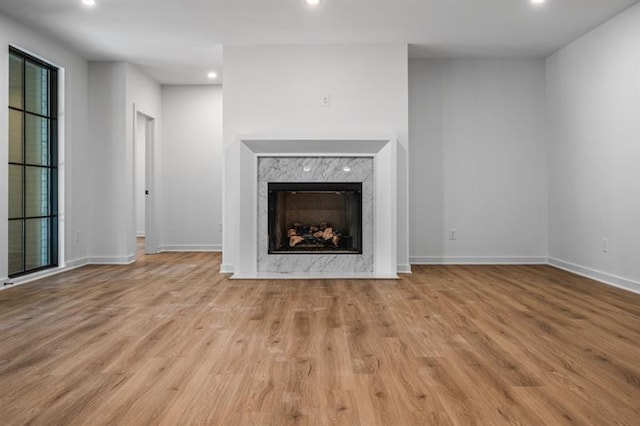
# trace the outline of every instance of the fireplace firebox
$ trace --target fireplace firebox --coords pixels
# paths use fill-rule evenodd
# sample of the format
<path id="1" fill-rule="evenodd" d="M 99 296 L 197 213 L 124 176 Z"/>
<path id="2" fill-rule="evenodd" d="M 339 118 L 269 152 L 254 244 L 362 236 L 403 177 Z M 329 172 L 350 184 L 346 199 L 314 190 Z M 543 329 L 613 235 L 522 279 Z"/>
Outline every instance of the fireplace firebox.
<path id="1" fill-rule="evenodd" d="M 286 182 L 288 183 L 268 183 L 268 210 L 269 254 L 362 254 L 362 183 L 325 182 L 319 183 Z"/>

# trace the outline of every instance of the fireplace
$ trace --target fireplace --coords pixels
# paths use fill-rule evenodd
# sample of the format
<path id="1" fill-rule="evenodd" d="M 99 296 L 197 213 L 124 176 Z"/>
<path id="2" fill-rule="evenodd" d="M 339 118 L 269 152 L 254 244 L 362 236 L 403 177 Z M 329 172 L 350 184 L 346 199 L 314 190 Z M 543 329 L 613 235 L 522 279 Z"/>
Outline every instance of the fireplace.
<path id="1" fill-rule="evenodd" d="M 362 183 L 342 182 L 270 182 L 268 186 L 268 254 L 362 254 Z"/>
<path id="2" fill-rule="evenodd" d="M 227 194 L 237 194 L 238 203 L 226 210 L 225 232 L 231 237 L 225 240 L 225 259 L 235 259 L 235 264 L 223 263 L 220 270 L 233 273 L 233 279 L 342 278 L 396 278 L 397 256 L 397 226 L 396 139 L 267 139 L 240 137 L 236 150 L 229 149 L 230 162 L 238 173 L 237 180 L 228 181 Z M 361 216 L 355 222 L 357 226 L 350 224 L 354 220 L 317 217 L 308 219 L 292 218 L 269 222 L 281 208 L 273 206 L 274 198 L 287 201 L 293 194 L 273 195 L 279 191 L 292 192 L 318 191 L 318 187 L 308 188 L 282 186 L 278 188 L 271 184 L 298 185 L 302 183 L 329 185 L 357 183 L 361 187 L 324 187 L 323 192 L 346 192 L 341 196 L 355 198 L 361 207 L 344 207 L 342 216 L 353 217 L 348 211 L 355 211 Z M 320 247 L 290 250 L 285 245 L 289 226 L 298 223 L 302 227 L 320 226 L 323 222 L 335 229 L 344 238 L 336 247 Z M 329 201 L 316 201 L 314 205 L 328 211 Z M 307 229 L 299 229 L 300 236 L 308 235 Z M 279 238 L 279 242 L 270 241 L 270 235 Z M 280 226 L 280 233 L 273 230 L 276 226 Z M 233 201 L 236 196 L 224 198 Z"/>

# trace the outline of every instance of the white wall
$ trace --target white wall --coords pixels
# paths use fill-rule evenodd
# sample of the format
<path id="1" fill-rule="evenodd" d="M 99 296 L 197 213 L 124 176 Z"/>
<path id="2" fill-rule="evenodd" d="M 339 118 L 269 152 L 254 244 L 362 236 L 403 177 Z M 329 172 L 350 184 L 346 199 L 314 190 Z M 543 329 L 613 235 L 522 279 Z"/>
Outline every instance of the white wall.
<path id="1" fill-rule="evenodd" d="M 222 222 L 222 177 L 223 157 L 222 134 L 222 86 L 162 86 L 163 135 L 162 148 L 163 153 L 161 186 L 163 198 L 161 227 L 164 231 L 160 249 L 171 250 L 222 250 L 222 234 L 218 225 Z"/>
<path id="2" fill-rule="evenodd" d="M 91 172 L 88 155 L 87 138 L 87 61 L 7 17 L 0 14 L 0 130 L 0 164 L 0 202 L 0 258 L 0 281 L 7 277 L 7 198 L 7 180 L 8 172 L 6 158 L 8 158 L 8 123 L 8 46 L 12 45 L 28 52 L 64 69 L 64 84 L 60 90 L 64 98 L 64 108 L 59 111 L 59 123 L 64 135 L 59 148 L 60 154 L 64 155 L 63 165 L 64 175 L 64 214 L 60 216 L 64 224 L 64 259 L 60 260 L 72 265 L 82 263 L 86 257 L 88 225 L 88 200 L 92 190 L 89 177 Z M 76 241 L 76 232 L 79 237 Z"/>
<path id="3" fill-rule="evenodd" d="M 154 220 L 146 227 L 151 235 L 146 235 L 147 239 L 151 238 L 155 242 L 162 240 L 162 230 L 156 225 L 161 222 L 162 212 L 161 208 L 162 192 L 159 183 L 161 174 L 162 148 L 162 102 L 161 85 L 144 73 L 133 64 L 126 63 L 126 101 L 123 111 L 125 115 L 126 130 L 125 151 L 125 184 L 123 192 L 125 202 L 123 211 L 125 216 L 127 239 L 127 255 L 129 259 L 135 256 L 137 242 L 136 237 L 135 166 L 134 168 L 135 155 L 134 138 L 137 112 L 139 112 L 153 119 L 153 131 L 154 147 L 151 160 L 154 165 L 150 195 L 150 207 Z"/>
<path id="4" fill-rule="evenodd" d="M 345 46 L 308 45 L 304 46 L 224 46 L 224 106 L 225 188 L 224 203 L 223 270 L 232 270 L 237 252 L 236 240 L 239 210 L 238 202 L 239 180 L 239 145 L 233 141 L 239 135 L 259 134 L 263 136 L 349 138 L 395 135 L 399 140 L 398 191 L 398 263 L 400 271 L 408 269 L 408 98 L 407 45 L 351 45 Z M 322 107 L 319 99 L 324 95 L 330 95 L 330 107 Z"/>
<path id="5" fill-rule="evenodd" d="M 119 212 L 122 208 L 121 189 L 124 185 L 124 153 L 125 123 L 124 116 L 126 68 L 124 63 L 108 62 L 89 62 L 89 139 L 92 169 L 91 183 L 93 187 L 90 206 L 90 224 L 91 230 L 89 252 L 90 261 L 97 262 L 117 263 L 126 261 L 126 233 L 123 220 Z"/>
<path id="6" fill-rule="evenodd" d="M 160 146 L 161 95 L 160 85 L 148 77 L 133 65 L 120 62 L 89 62 L 90 135 L 93 158 L 93 186 L 90 261 L 96 263 L 126 263 L 135 259 L 136 239 L 134 188 L 134 143 L 135 126 L 134 119 L 136 110 L 156 119 L 156 148 L 154 161 L 158 164 L 161 153 Z M 159 208 L 155 206 L 154 212 L 160 214 Z"/>
<path id="7" fill-rule="evenodd" d="M 550 256 L 554 264 L 640 292 L 640 5 L 636 5 L 549 57 L 547 61 L 548 101 L 551 135 L 549 155 L 550 165 Z M 603 252 L 603 238 L 608 239 L 608 253 Z"/>
<path id="8" fill-rule="evenodd" d="M 411 142 L 410 171 L 410 231 L 412 263 L 545 263 L 547 255 L 547 169 L 545 123 L 545 60 L 527 59 L 443 59 L 409 61 L 410 136 Z M 449 240 L 448 230 L 457 229 L 457 240 Z"/>

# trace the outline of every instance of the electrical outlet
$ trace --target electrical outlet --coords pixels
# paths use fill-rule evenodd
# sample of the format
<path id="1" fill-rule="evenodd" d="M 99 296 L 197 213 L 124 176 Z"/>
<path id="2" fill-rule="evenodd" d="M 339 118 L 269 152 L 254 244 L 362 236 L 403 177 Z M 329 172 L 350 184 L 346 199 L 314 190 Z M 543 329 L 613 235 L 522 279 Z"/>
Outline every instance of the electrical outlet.
<path id="1" fill-rule="evenodd" d="M 456 240 L 457 238 L 457 229 L 455 228 L 450 228 L 449 231 L 449 239 L 452 240 Z"/>
<path id="2" fill-rule="evenodd" d="M 219 232 L 223 232 L 223 224 L 221 221 L 219 224 Z"/>
<path id="3" fill-rule="evenodd" d="M 320 100 L 321 106 L 325 107 L 329 107 L 330 105 L 330 95 L 323 95 Z"/>
<path id="4" fill-rule="evenodd" d="M 602 252 L 604 253 L 608 253 L 608 240 L 607 238 L 603 238 L 602 247 Z"/>
<path id="5" fill-rule="evenodd" d="M 78 243 L 80 242 L 80 232 L 81 231 L 77 230 L 75 232 L 75 242 Z"/>

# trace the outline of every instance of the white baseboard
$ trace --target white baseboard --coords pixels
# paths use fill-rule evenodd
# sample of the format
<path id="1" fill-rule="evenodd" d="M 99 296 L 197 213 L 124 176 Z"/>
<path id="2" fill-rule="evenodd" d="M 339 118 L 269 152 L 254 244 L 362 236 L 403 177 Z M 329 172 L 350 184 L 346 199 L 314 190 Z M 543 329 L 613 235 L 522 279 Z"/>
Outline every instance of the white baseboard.
<path id="1" fill-rule="evenodd" d="M 37 280 L 73 270 L 88 264 L 87 258 L 81 258 L 66 262 L 65 266 L 56 267 L 36 272 L 26 275 L 10 279 L 11 278 L 6 278 L 0 279 L 0 282 L 4 283 L 11 282 L 13 285 L 5 286 L 1 286 L 0 290 L 11 288 Z"/>
<path id="2" fill-rule="evenodd" d="M 536 256 L 415 256 L 410 258 L 411 264 L 424 265 L 441 265 L 445 264 L 456 265 L 496 265 L 539 264 L 548 264 L 548 257 Z"/>
<path id="3" fill-rule="evenodd" d="M 232 274 L 235 272 L 235 268 L 233 264 L 222 264 L 220 268 L 220 273 L 227 274 Z"/>
<path id="4" fill-rule="evenodd" d="M 111 264 L 116 265 L 124 265 L 132 263 L 136 260 L 135 254 L 131 254 L 127 256 L 92 256 L 87 258 L 87 263 L 92 264 L 103 264 L 107 265 Z"/>
<path id="5" fill-rule="evenodd" d="M 397 264 L 397 273 L 406 274 L 411 274 L 412 272 L 411 268 L 411 264 Z"/>
<path id="6" fill-rule="evenodd" d="M 486 265 L 545 264 L 625 290 L 635 293 L 640 294 L 640 282 L 554 258 L 536 257 L 450 257 L 418 256 L 410 258 L 411 264 L 430 265 L 455 264 Z M 109 264 L 118 265 L 129 264 L 135 261 L 135 255 L 131 254 L 126 257 L 102 257 L 98 256 L 74 259 L 66 262 L 64 267 L 55 268 L 13 279 L 6 277 L 0 279 L 0 283 L 13 282 L 12 286 L 0 286 L 0 291 L 5 289 L 12 288 L 18 285 L 64 272 L 90 264 Z M 199 246 L 179 246 L 184 249 L 170 249 L 176 246 L 163 246 L 162 251 L 218 251 L 217 247 L 222 247 L 217 246 L 207 246 L 207 250 Z M 227 274 L 234 274 L 234 264 L 221 264 L 220 273 Z M 411 273 L 411 265 L 398 264 L 398 273 Z"/>
<path id="7" fill-rule="evenodd" d="M 579 265 L 569 262 L 554 258 L 549 258 L 548 264 L 554 267 L 586 277 L 603 283 L 609 285 L 629 291 L 640 294 L 640 281 L 636 281 L 623 277 L 618 276 Z"/>
<path id="8" fill-rule="evenodd" d="M 74 269 L 89 264 L 88 258 L 84 257 L 67 261 L 66 264 L 67 269 Z"/>
<path id="9" fill-rule="evenodd" d="M 222 244 L 167 244 L 158 247 L 158 252 L 222 252 Z"/>

